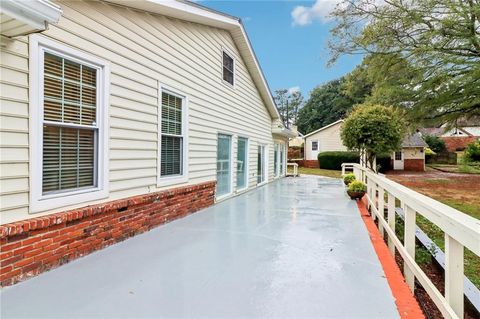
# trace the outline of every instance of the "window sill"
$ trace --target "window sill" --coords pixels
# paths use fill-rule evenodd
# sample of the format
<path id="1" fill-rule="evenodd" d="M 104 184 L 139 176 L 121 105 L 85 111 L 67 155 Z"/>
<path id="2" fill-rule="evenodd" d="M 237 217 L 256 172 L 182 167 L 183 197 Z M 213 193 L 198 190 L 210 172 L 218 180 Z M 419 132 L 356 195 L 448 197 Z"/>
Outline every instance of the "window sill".
<path id="1" fill-rule="evenodd" d="M 87 204 L 90 202 L 102 199 L 108 198 L 110 192 L 106 189 L 94 188 L 85 189 L 69 192 L 45 195 L 34 196 L 36 195 L 32 194 L 30 208 L 30 214 L 32 214 L 65 207 L 70 206 L 81 204 Z"/>
<path id="2" fill-rule="evenodd" d="M 163 177 L 161 177 L 157 178 L 157 187 L 162 187 L 171 186 L 188 182 L 188 176 L 184 175 L 180 175 L 182 176 Z"/>

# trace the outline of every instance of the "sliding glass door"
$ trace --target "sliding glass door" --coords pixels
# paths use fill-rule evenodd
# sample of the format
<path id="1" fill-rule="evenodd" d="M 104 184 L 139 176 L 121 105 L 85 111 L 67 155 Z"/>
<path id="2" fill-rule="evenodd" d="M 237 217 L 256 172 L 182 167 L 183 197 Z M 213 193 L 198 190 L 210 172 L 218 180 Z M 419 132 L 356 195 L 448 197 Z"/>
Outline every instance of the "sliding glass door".
<path id="1" fill-rule="evenodd" d="M 232 171 L 231 164 L 231 136 L 222 134 L 219 134 L 217 144 L 217 188 L 216 193 L 217 197 L 219 197 L 231 193 L 231 175 Z"/>
<path id="2" fill-rule="evenodd" d="M 237 165 L 236 176 L 237 174 L 236 186 L 238 191 L 247 187 L 247 178 L 248 174 L 247 172 L 248 166 L 247 168 L 248 154 L 248 140 L 245 138 L 239 137 L 237 147 Z"/>
<path id="3" fill-rule="evenodd" d="M 283 144 L 279 144 L 275 143 L 274 146 L 274 176 L 277 177 L 283 176 L 285 173 L 285 145 Z"/>
<path id="4" fill-rule="evenodd" d="M 265 157 L 266 156 L 265 151 L 265 146 L 260 145 L 258 146 L 257 155 L 257 183 L 259 184 L 264 182 L 265 180 L 266 173 L 265 171 L 266 167 L 265 162 L 266 162 Z"/>
<path id="5" fill-rule="evenodd" d="M 285 145 L 283 144 L 279 144 L 279 175 L 282 176 L 285 174 L 284 168 L 285 158 Z"/>
<path id="6" fill-rule="evenodd" d="M 275 143 L 274 146 L 274 177 L 278 177 L 279 175 L 279 169 L 278 165 L 279 159 L 279 144 Z"/>

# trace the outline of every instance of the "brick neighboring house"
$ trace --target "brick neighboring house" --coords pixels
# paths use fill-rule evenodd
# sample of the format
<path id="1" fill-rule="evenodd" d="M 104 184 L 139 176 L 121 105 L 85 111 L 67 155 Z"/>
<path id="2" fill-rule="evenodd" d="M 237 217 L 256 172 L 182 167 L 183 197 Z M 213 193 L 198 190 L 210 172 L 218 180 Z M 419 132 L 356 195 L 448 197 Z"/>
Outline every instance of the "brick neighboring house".
<path id="1" fill-rule="evenodd" d="M 449 129 L 445 127 L 433 128 L 424 128 L 419 131 L 424 135 L 427 135 L 439 137 L 441 139 L 445 142 L 445 145 L 448 152 L 453 152 L 463 150 L 469 144 L 479 139 L 480 139 L 480 126 L 465 126 L 461 127 L 457 127 Z"/>
<path id="2" fill-rule="evenodd" d="M 423 139 L 420 133 L 415 133 L 405 137 L 403 141 L 401 146 L 401 150 L 393 153 L 391 159 L 391 166 L 394 170 L 417 171 L 425 171 L 425 148 L 429 146 L 426 143 Z"/>

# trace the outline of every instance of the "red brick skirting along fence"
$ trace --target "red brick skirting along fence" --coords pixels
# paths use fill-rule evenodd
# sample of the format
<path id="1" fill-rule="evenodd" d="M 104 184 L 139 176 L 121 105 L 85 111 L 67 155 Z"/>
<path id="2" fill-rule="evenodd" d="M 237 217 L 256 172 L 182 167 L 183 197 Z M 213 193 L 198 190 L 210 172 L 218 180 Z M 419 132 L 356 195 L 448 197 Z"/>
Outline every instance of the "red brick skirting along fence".
<path id="1" fill-rule="evenodd" d="M 11 285 L 90 253 L 149 230 L 157 226 L 187 215 L 213 204 L 215 193 L 215 181 L 200 184 L 172 189 L 160 192 L 146 194 L 77 209 L 16 222 L 0 226 L 0 286 L 6 286 Z"/>
<path id="2" fill-rule="evenodd" d="M 300 160 L 302 161 L 298 161 L 298 163 L 300 167 L 313 168 L 319 168 L 319 164 L 318 160 Z"/>

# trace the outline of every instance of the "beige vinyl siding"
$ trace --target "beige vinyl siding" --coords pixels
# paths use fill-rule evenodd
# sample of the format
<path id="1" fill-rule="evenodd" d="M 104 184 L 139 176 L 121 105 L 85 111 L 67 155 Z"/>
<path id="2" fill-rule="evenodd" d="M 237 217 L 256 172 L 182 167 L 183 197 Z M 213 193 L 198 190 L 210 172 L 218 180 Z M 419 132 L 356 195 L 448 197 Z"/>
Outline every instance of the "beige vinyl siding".
<path id="1" fill-rule="evenodd" d="M 15 40 L 1 39 L 6 46 L 0 50 L 0 210 L 12 212 L 16 216 L 25 217 L 28 210 L 29 197 L 28 162 L 29 158 L 28 145 L 28 45 L 26 37 L 22 37 Z M 3 212 L 0 216 L 3 223 Z"/>
<path id="2" fill-rule="evenodd" d="M 215 180 L 217 136 L 219 132 L 233 135 L 234 151 L 231 157 L 236 158 L 236 136 L 249 137 L 249 188 L 256 187 L 257 153 L 257 143 L 268 145 L 268 178 L 273 180 L 273 140 L 271 130 L 271 118 L 228 31 L 134 10 L 101 2 L 68 1 L 58 3 L 62 8 L 63 14 L 58 25 L 51 25 L 43 36 L 106 60 L 110 62 L 109 153 L 109 167 L 110 197 L 104 201 L 156 191 L 157 174 L 158 82 L 187 95 L 189 116 L 188 139 L 189 161 L 188 172 L 188 185 Z M 5 122 L 14 131 L 2 132 L 2 146 L 12 146 L 7 149 L 2 148 L 2 178 L 6 173 L 15 175 L 4 185 L 11 188 L 2 191 L 2 223 L 46 214 L 54 211 L 28 215 L 28 42 L 26 37 L 2 49 L 2 91 L 11 101 L 4 106 Z M 226 48 L 235 57 L 235 88 L 222 81 L 222 48 Z M 3 90 L 3 85 L 8 85 L 14 89 Z M 18 72 L 20 76 L 12 77 L 13 72 Z M 80 207 L 90 203 L 83 203 L 74 207 Z"/>
<path id="3" fill-rule="evenodd" d="M 341 122 L 337 124 L 327 128 L 305 138 L 305 160 L 317 160 L 317 154 L 321 152 L 330 151 L 345 151 L 347 150 L 342 141 L 340 135 L 341 126 L 343 123 Z M 312 141 L 318 141 L 318 152 L 312 151 Z"/>

